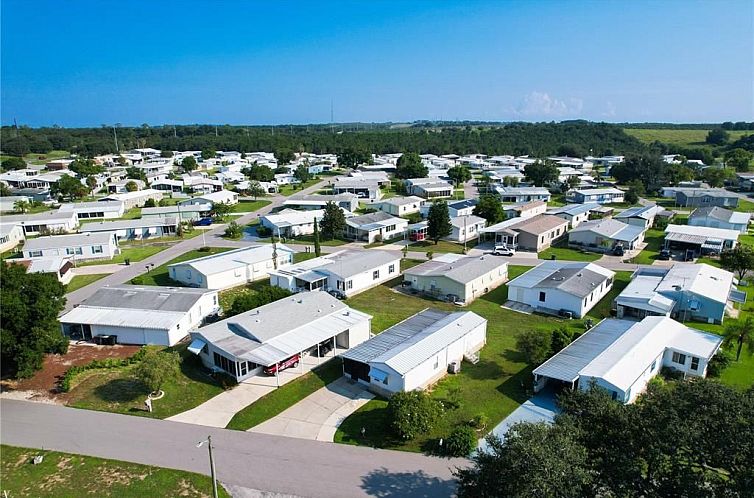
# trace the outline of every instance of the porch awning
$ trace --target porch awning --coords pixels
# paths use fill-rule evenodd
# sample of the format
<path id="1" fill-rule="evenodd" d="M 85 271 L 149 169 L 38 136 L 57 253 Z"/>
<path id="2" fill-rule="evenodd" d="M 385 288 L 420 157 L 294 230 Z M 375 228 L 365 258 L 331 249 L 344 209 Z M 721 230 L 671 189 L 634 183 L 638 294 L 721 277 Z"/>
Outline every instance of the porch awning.
<path id="1" fill-rule="evenodd" d="M 745 292 L 735 289 L 731 289 L 730 293 L 729 294 L 729 300 L 734 302 L 741 303 L 745 303 L 746 301 L 747 295 Z"/>
<path id="2" fill-rule="evenodd" d="M 189 346 L 188 349 L 191 353 L 198 355 L 201 351 L 206 345 L 206 343 L 200 339 L 194 339 Z"/>

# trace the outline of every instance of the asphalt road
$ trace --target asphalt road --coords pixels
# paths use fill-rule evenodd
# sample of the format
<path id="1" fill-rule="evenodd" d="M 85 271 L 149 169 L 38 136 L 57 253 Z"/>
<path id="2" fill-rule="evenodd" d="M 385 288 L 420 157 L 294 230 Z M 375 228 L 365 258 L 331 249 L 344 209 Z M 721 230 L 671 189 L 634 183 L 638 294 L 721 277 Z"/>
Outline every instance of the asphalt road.
<path id="1" fill-rule="evenodd" d="M 69 408 L 56 405 L 10 400 L 0 400 L 0 441 L 4 444 L 68 452 L 209 474 L 207 447 L 196 448 L 196 444 L 208 435 L 212 436 L 218 478 L 222 483 L 265 492 L 272 492 L 303 497 L 346 498 L 369 496 L 390 497 L 436 497 L 453 496 L 455 487 L 451 469 L 469 464 L 465 459 L 446 460 L 413 453 L 374 449 L 206 427 L 154 419 Z"/>

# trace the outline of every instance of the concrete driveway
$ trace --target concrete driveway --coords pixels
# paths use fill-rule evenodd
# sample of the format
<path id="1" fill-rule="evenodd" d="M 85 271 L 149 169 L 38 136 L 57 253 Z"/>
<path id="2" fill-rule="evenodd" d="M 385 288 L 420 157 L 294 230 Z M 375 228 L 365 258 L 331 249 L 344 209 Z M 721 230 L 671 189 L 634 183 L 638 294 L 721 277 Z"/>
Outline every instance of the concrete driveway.
<path id="1" fill-rule="evenodd" d="M 346 378 L 340 378 L 305 398 L 276 416 L 249 430 L 253 432 L 304 439 L 332 442 L 337 428 L 345 418 L 369 401 L 375 396 L 366 390 L 361 384 L 349 382 Z"/>
<path id="2" fill-rule="evenodd" d="M 515 410 L 492 430 L 493 434 L 504 440 L 506 434 L 511 426 L 519 422 L 530 422 L 534 423 L 541 422 L 552 423 L 559 411 L 556 401 L 554 391 L 548 389 L 537 394 L 525 402 Z M 487 449 L 487 444 L 485 440 L 480 440 L 478 444 L 478 449 L 483 450 Z"/>
<path id="3" fill-rule="evenodd" d="M 262 374 L 246 379 L 230 390 L 225 391 L 194 408 L 168 418 L 167 420 L 221 428 L 225 428 L 235 414 L 268 393 L 308 372 L 325 360 L 306 355 L 296 368 L 289 368 L 280 372 L 279 376 L 269 376 Z M 333 353 L 329 352 L 327 356 L 332 357 Z"/>

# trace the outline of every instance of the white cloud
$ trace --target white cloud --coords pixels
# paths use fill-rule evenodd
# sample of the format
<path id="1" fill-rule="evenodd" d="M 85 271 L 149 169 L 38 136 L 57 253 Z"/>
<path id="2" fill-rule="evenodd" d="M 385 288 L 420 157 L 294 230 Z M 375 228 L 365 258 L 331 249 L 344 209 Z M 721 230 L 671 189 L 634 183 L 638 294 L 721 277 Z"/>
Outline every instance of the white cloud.
<path id="1" fill-rule="evenodd" d="M 517 116 L 528 117 L 578 117 L 583 108 L 583 100 L 576 98 L 570 98 L 566 100 L 561 100 L 552 96 L 546 92 L 533 91 L 524 97 L 522 101 L 514 112 Z"/>
<path id="2" fill-rule="evenodd" d="M 616 108 L 613 102 L 607 100 L 606 104 L 606 108 L 604 112 L 602 114 L 603 117 L 611 118 L 616 116 Z"/>

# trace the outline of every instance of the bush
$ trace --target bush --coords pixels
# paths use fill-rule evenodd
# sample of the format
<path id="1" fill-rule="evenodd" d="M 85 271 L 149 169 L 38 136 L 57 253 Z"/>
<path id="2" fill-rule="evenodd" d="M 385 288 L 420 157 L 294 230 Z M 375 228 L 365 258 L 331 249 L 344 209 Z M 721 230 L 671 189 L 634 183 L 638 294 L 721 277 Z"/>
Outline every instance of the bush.
<path id="1" fill-rule="evenodd" d="M 272 235 L 272 231 L 270 228 L 263 226 L 259 225 L 256 229 L 256 232 L 259 237 L 268 237 Z"/>
<path id="2" fill-rule="evenodd" d="M 724 350 L 720 349 L 712 358 L 709 362 L 707 368 L 707 372 L 708 376 L 713 377 L 719 377 L 726 368 L 730 365 L 732 361 L 732 357 L 730 353 Z"/>
<path id="3" fill-rule="evenodd" d="M 101 360 L 94 360 L 86 365 L 74 366 L 68 369 L 63 376 L 60 383 L 60 390 L 63 392 L 69 392 L 72 386 L 74 379 L 80 374 L 88 370 L 120 368 L 140 362 L 146 353 L 146 347 L 143 347 L 129 358 L 108 358 Z"/>
<path id="4" fill-rule="evenodd" d="M 170 379 L 178 375 L 180 368 L 180 355 L 176 352 L 161 352 L 151 348 L 145 350 L 143 357 L 136 367 L 133 373 L 135 378 L 142 382 L 149 390 L 150 393 L 154 393 L 159 392 L 162 386 Z"/>
<path id="5" fill-rule="evenodd" d="M 460 425 L 455 427 L 451 433 L 446 439 L 442 449 L 445 455 L 453 457 L 467 457 L 473 451 L 476 446 L 477 440 L 477 435 L 473 428 L 466 425 Z"/>
<path id="6" fill-rule="evenodd" d="M 400 392 L 393 395 L 390 399 L 388 405 L 388 413 L 392 428 L 399 437 L 406 440 L 412 439 L 419 435 L 430 431 L 441 417 L 443 413 L 442 404 L 423 391 L 413 391 L 409 392 Z"/>
<path id="7" fill-rule="evenodd" d="M 291 292 L 284 288 L 268 285 L 262 287 L 255 291 L 247 292 L 240 295 L 234 299 L 230 307 L 225 313 L 225 317 L 237 315 L 244 312 L 284 298 L 290 296 Z"/>
<path id="8" fill-rule="evenodd" d="M 556 354 L 571 343 L 574 339 L 574 334 L 567 328 L 563 326 L 553 331 L 551 341 L 551 353 Z"/>
<path id="9" fill-rule="evenodd" d="M 542 331 L 532 330 L 528 330 L 519 334 L 516 341 L 516 347 L 525 357 L 527 362 L 533 365 L 537 366 L 543 363 L 548 357 L 551 351 L 552 339 L 551 334 Z"/>
<path id="10" fill-rule="evenodd" d="M 684 377 L 684 372 L 673 368 L 667 367 L 662 367 L 660 374 L 664 377 L 665 380 L 673 381 L 674 380 L 682 380 Z"/>
<path id="11" fill-rule="evenodd" d="M 200 252 L 208 252 L 210 251 L 210 247 L 206 246 L 204 246 L 200 248 L 197 250 Z"/>
<path id="12" fill-rule="evenodd" d="M 471 426 L 479 430 L 485 430 L 489 422 L 489 418 L 484 414 L 480 414 L 476 416 L 471 422 Z"/>
<path id="13" fill-rule="evenodd" d="M 227 226 L 224 233 L 225 237 L 233 239 L 237 239 L 241 237 L 243 233 L 242 227 L 235 221 L 231 221 Z"/>

